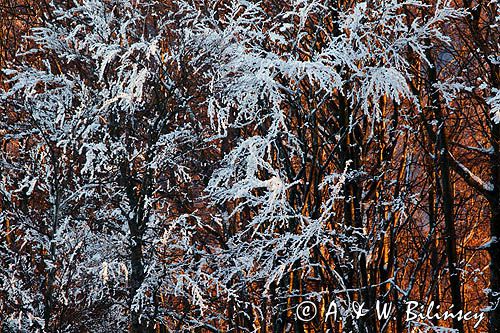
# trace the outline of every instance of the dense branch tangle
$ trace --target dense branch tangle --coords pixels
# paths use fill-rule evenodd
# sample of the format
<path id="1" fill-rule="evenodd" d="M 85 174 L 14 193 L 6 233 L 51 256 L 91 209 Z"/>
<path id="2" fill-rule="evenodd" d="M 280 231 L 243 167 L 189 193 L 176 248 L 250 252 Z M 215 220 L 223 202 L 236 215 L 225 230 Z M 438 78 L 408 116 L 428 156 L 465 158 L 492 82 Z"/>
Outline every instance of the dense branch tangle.
<path id="1" fill-rule="evenodd" d="M 42 3 L 27 23 L 31 38 L 22 43 L 2 42 L 1 63 L 8 68 L 3 77 L 0 171 L 1 271 L 0 302 L 2 331 L 97 332 L 128 330 L 134 332 L 225 331 L 246 332 L 399 332 L 453 327 L 461 332 L 475 332 L 474 321 L 444 320 L 406 320 L 405 302 L 411 300 L 474 312 L 484 310 L 491 316 L 490 332 L 498 328 L 498 231 L 499 201 L 497 97 L 498 67 L 494 4 L 384 1 L 302 1 L 290 2 L 184 1 L 144 2 L 116 0 Z M 1 36 L 17 36 L 29 31 L 20 24 L 18 33 L 8 29 L 26 15 L 20 11 L 16 22 L 14 4 L 6 3 Z M 297 305 L 310 299 L 318 305 L 318 316 L 310 322 L 296 320 Z M 376 318 L 376 301 L 396 304 L 389 319 Z M 356 320 L 351 307 L 353 300 L 363 304 L 370 314 Z M 342 310 L 342 318 L 324 317 L 332 301 Z M 485 319 L 478 330 L 488 327 Z"/>

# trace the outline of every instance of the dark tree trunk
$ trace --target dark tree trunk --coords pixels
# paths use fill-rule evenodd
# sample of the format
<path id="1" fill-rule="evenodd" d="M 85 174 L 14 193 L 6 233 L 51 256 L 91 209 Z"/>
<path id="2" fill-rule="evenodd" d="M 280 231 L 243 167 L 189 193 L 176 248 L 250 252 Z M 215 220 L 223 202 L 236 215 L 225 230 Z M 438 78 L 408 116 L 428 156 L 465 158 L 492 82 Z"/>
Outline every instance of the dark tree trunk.
<path id="1" fill-rule="evenodd" d="M 440 172 L 441 193 L 445 226 L 445 236 L 446 252 L 448 260 L 449 280 L 454 314 L 463 309 L 461 293 L 461 289 L 460 276 L 457 267 L 456 236 L 454 220 L 454 195 L 451 182 L 450 171 L 449 154 L 445 121 L 442 112 L 439 91 L 434 86 L 437 81 L 437 73 L 435 61 L 431 61 L 432 65 L 429 69 L 429 84 L 431 88 L 430 100 L 437 123 L 437 138 L 436 147 Z M 464 332 L 463 322 L 453 317 L 453 328 L 462 333 Z M 428 50 L 428 60 L 433 58 Z"/>
<path id="2" fill-rule="evenodd" d="M 142 251 L 142 237 L 138 234 L 137 230 L 132 231 L 131 227 L 131 240 L 132 244 L 130 252 L 130 259 L 131 269 L 129 286 L 130 300 L 129 298 L 130 305 L 132 305 L 133 299 L 143 282 L 144 278 L 144 269 L 142 259 L 143 254 Z M 130 313 L 131 325 L 131 332 L 147 332 L 146 328 L 143 323 L 140 319 L 139 313 L 131 309 Z"/>

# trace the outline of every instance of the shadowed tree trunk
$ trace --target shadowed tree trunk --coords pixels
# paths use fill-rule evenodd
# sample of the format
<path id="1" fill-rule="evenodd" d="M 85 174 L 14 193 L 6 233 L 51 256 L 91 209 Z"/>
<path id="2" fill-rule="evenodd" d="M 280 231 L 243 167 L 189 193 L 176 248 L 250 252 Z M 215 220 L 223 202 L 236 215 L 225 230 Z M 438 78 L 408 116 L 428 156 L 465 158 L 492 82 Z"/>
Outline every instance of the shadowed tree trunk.
<path id="1" fill-rule="evenodd" d="M 457 268 L 456 235 L 455 227 L 454 206 L 454 195 L 451 182 L 448 143 L 445 120 L 442 111 L 439 92 L 435 87 L 437 80 L 437 76 L 436 61 L 432 61 L 433 58 L 431 53 L 428 49 L 427 56 L 431 63 L 429 70 L 430 104 L 434 112 L 434 116 L 437 122 L 436 148 L 437 152 L 438 160 L 442 202 L 442 207 L 445 224 L 445 231 L 444 235 L 446 244 L 446 252 L 448 261 L 449 279 L 453 309 L 455 313 L 463 309 L 461 293 L 460 273 Z M 453 318 L 453 326 L 458 332 L 463 333 L 464 329 L 463 322 L 457 318 Z"/>

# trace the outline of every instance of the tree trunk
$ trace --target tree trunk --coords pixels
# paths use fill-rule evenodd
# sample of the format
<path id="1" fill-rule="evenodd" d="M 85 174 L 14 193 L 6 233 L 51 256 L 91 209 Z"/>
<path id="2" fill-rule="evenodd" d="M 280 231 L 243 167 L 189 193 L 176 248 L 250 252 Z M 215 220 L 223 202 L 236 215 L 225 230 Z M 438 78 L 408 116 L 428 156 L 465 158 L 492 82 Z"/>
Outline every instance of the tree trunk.
<path id="1" fill-rule="evenodd" d="M 129 302 L 132 307 L 134 297 L 142 284 L 144 279 L 144 269 L 142 261 L 142 237 L 138 233 L 137 227 L 133 232 L 131 227 L 131 240 L 132 244 L 130 252 L 130 258 L 131 270 L 129 286 L 130 297 Z M 147 330 L 146 326 L 141 322 L 140 317 L 140 311 L 134 311 L 130 306 L 131 332 L 146 332 Z"/>
<path id="2" fill-rule="evenodd" d="M 437 140 L 436 147 L 440 172 L 441 184 L 442 207 L 445 224 L 445 232 L 446 252 L 448 260 L 449 280 L 454 314 L 463 309 L 461 294 L 460 276 L 457 267 L 456 238 L 454 219 L 454 195 L 451 182 L 447 137 L 444 118 L 442 112 L 439 91 L 434 86 L 437 81 L 437 73 L 435 61 L 431 61 L 432 65 L 429 69 L 429 84 L 431 88 L 430 101 L 437 123 Z M 453 317 L 453 327 L 460 333 L 464 332 L 463 322 Z M 428 50 L 428 60 L 433 58 Z"/>

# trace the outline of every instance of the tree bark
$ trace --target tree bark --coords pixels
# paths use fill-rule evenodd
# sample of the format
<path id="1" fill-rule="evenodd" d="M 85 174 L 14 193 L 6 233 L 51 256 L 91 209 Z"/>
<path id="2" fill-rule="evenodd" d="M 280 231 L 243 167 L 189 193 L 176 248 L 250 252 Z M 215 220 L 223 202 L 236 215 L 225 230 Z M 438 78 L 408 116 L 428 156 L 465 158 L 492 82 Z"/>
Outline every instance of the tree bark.
<path id="1" fill-rule="evenodd" d="M 429 69 L 429 84 L 431 88 L 430 101 L 438 127 L 436 147 L 438 159 L 437 161 L 440 171 L 441 194 L 443 207 L 442 206 L 445 224 L 445 235 L 446 252 L 448 260 L 449 280 L 454 314 L 463 309 L 461 290 L 460 276 L 457 267 L 456 234 L 454 220 L 454 195 L 451 182 L 450 172 L 450 168 L 446 128 L 441 106 L 439 91 L 434 86 L 437 81 L 437 73 L 435 61 L 431 61 L 432 65 Z M 453 317 L 453 327 L 460 333 L 464 332 L 463 322 Z M 428 50 L 428 59 L 431 60 L 432 56 Z"/>

